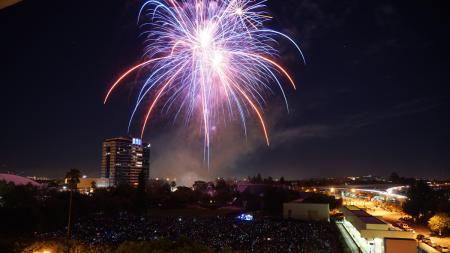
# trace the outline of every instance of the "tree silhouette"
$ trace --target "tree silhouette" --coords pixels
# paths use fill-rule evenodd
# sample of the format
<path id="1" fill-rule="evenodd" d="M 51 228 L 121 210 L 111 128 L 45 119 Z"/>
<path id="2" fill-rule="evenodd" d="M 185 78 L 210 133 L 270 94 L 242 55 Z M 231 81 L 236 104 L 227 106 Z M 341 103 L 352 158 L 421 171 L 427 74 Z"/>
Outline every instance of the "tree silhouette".
<path id="1" fill-rule="evenodd" d="M 136 203 L 135 203 L 138 213 L 140 213 L 146 209 L 146 197 L 145 199 L 146 194 L 145 192 L 146 186 L 146 182 L 147 182 L 144 171 L 143 170 L 139 173 L 138 180 L 138 185 L 136 191 Z"/>
<path id="2" fill-rule="evenodd" d="M 71 223 L 72 209 L 73 195 L 73 191 L 77 189 L 77 185 L 80 181 L 81 173 L 78 169 L 71 169 L 70 171 L 66 173 L 66 181 L 69 188 L 70 193 L 69 202 L 68 217 L 67 234 L 67 238 L 69 241 L 71 234 Z"/>
<path id="3" fill-rule="evenodd" d="M 401 179 L 399 175 L 397 174 L 399 173 L 393 172 L 392 172 L 390 176 L 389 181 L 391 181 L 393 183 L 399 183 Z"/>
<path id="4" fill-rule="evenodd" d="M 425 222 L 433 215 L 436 210 L 438 205 L 437 200 L 437 193 L 424 181 L 417 181 L 415 184 L 411 185 L 409 189 L 407 194 L 408 200 L 404 203 L 403 207 L 403 211 L 413 217 L 414 221 L 419 222 Z"/>
<path id="5" fill-rule="evenodd" d="M 67 185 L 68 185 L 70 189 L 76 189 L 78 183 L 80 183 L 81 173 L 78 169 L 72 169 L 66 173 L 66 175 Z"/>
<path id="6" fill-rule="evenodd" d="M 97 183 L 94 181 L 92 181 L 91 184 L 91 188 L 95 191 L 97 188 Z"/>

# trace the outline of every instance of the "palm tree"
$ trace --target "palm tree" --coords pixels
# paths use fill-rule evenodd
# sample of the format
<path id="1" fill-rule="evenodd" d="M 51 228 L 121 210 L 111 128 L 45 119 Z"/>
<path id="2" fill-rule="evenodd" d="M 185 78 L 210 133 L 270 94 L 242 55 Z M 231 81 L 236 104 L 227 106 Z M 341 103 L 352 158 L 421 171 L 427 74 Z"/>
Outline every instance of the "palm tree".
<path id="1" fill-rule="evenodd" d="M 73 190 L 76 190 L 77 186 L 77 185 L 80 181 L 81 173 L 79 170 L 75 169 L 71 169 L 70 171 L 66 173 L 66 182 L 69 188 L 70 192 L 69 205 L 68 216 L 67 235 L 67 240 L 70 240 L 71 234 L 71 220 L 72 204 L 73 194 Z"/>

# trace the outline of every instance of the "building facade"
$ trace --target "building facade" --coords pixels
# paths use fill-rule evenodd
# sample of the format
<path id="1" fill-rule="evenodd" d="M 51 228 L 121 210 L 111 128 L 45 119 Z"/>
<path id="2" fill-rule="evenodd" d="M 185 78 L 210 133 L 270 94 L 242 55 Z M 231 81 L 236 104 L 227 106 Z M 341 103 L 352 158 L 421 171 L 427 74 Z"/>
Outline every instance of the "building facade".
<path id="1" fill-rule="evenodd" d="M 90 178 L 84 177 L 79 179 L 80 181 L 77 185 L 77 189 L 80 193 L 84 193 L 87 194 L 91 192 L 96 188 L 107 188 L 111 186 L 110 181 L 108 178 Z"/>
<path id="2" fill-rule="evenodd" d="M 416 235 L 412 232 L 404 231 L 395 228 L 384 221 L 376 217 L 369 214 L 365 211 L 355 206 L 350 205 L 348 206 L 343 206 L 340 210 L 344 216 L 343 222 L 339 224 L 358 246 L 360 252 L 365 253 L 416 253 L 418 249 L 418 245 L 415 239 Z"/>
<path id="3" fill-rule="evenodd" d="M 294 201 L 283 204 L 283 217 L 286 219 L 295 219 L 307 221 L 330 221 L 329 215 L 329 211 L 330 212 L 328 203 L 303 203 L 299 201 Z"/>
<path id="4" fill-rule="evenodd" d="M 150 145 L 142 142 L 142 139 L 127 137 L 118 137 L 105 140 L 102 146 L 102 153 L 101 176 L 103 178 L 108 178 L 112 186 L 116 186 L 120 184 L 126 184 L 134 186 L 137 186 L 139 182 L 139 175 L 142 173 L 146 182 L 148 180 L 150 172 Z"/>

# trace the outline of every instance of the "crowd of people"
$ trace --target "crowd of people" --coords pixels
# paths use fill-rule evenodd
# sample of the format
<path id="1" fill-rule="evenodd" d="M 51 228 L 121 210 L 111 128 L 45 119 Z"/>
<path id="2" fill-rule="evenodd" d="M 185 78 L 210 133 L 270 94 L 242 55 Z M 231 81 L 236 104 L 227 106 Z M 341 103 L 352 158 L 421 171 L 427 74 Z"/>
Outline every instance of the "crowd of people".
<path id="1" fill-rule="evenodd" d="M 339 244 L 338 233 L 332 223 L 324 222 L 305 222 L 259 217 L 251 221 L 240 220 L 233 216 L 223 216 L 192 218 L 179 217 L 153 218 L 148 218 L 131 215 L 127 213 L 123 213 L 114 219 L 101 216 L 93 216 L 79 221 L 73 225 L 72 235 L 73 239 L 82 241 L 93 245 L 100 244 L 117 245 L 125 241 L 146 240 L 157 240 L 162 238 L 177 239 L 182 235 L 218 251 L 228 248 L 242 252 L 325 252 L 342 252 Z M 50 233 L 39 235 L 43 239 L 63 237 L 66 232 L 62 230 L 54 233 Z"/>

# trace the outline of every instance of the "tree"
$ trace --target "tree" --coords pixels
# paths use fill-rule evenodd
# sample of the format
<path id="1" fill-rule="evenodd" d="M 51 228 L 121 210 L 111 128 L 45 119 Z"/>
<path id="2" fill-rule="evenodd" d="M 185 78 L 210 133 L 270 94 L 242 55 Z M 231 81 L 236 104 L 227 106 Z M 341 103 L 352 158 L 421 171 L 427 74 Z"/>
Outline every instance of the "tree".
<path id="1" fill-rule="evenodd" d="M 80 181 L 81 173 L 79 170 L 75 169 L 71 169 L 70 171 L 66 173 L 66 177 L 67 183 L 69 187 L 70 192 L 69 203 L 68 218 L 67 233 L 67 237 L 68 241 L 70 239 L 71 231 L 71 224 L 72 208 L 73 196 L 73 192 L 77 187 L 77 185 Z"/>
<path id="2" fill-rule="evenodd" d="M 199 192 L 203 192 L 207 190 L 207 183 L 204 181 L 195 181 L 193 185 L 194 190 Z"/>
<path id="3" fill-rule="evenodd" d="M 96 181 L 92 181 L 91 183 L 91 187 L 94 191 L 98 188 L 97 187 Z"/>
<path id="4" fill-rule="evenodd" d="M 305 199 L 304 199 L 303 203 L 328 203 L 331 210 L 336 209 L 337 209 L 342 206 L 342 199 L 337 199 L 333 196 L 329 196 L 324 194 L 319 193 L 315 193 Z"/>
<path id="5" fill-rule="evenodd" d="M 233 198 L 233 186 L 229 183 L 223 179 L 219 179 L 216 181 L 215 190 L 215 194 L 214 199 L 217 205 L 224 205 L 228 202 L 230 202 Z"/>
<path id="6" fill-rule="evenodd" d="M 138 213 L 140 213 L 146 209 L 146 197 L 145 199 L 146 193 L 145 193 L 147 178 L 146 180 L 145 174 L 143 170 L 140 171 L 138 178 L 138 185 L 136 191 L 136 206 Z"/>
<path id="7" fill-rule="evenodd" d="M 29 235 L 38 228 L 37 223 L 39 215 L 40 202 L 39 201 L 39 193 L 38 189 L 30 185 L 14 185 L 13 183 L 9 183 L 0 180 L 0 238 L 6 237 L 8 235 Z"/>
<path id="8" fill-rule="evenodd" d="M 441 235 L 449 230 L 450 230 L 450 218 L 448 214 L 444 213 L 438 213 L 433 216 L 433 218 L 432 216 L 428 222 L 428 225 L 431 231 L 436 232 L 441 236 Z"/>
<path id="9" fill-rule="evenodd" d="M 260 173 L 258 173 L 255 179 L 255 183 L 262 183 L 263 182 L 262 177 Z"/>
<path id="10" fill-rule="evenodd" d="M 436 196 L 438 204 L 437 211 L 445 213 L 450 214 L 450 193 L 448 190 L 444 189 L 438 189 L 437 191 L 436 189 L 437 196 Z"/>
<path id="11" fill-rule="evenodd" d="M 263 200 L 263 209 L 268 212 L 272 214 L 276 214 L 281 213 L 283 205 L 283 203 L 288 202 L 288 198 L 289 196 L 288 191 L 279 187 L 271 186 L 269 187 L 268 187 L 264 193 Z"/>
<path id="12" fill-rule="evenodd" d="M 66 173 L 66 175 L 67 185 L 68 185 L 70 189 L 76 189 L 78 183 L 80 183 L 81 173 L 78 169 L 72 169 Z"/>
<path id="13" fill-rule="evenodd" d="M 437 192 L 432 189 L 425 181 L 418 181 L 411 185 L 407 193 L 408 198 L 403 205 L 403 211 L 413 217 L 414 221 L 418 222 L 427 221 L 434 213 L 437 209 L 438 203 L 438 196 Z"/>
<path id="14" fill-rule="evenodd" d="M 393 183 L 399 183 L 400 181 L 401 180 L 399 175 L 397 174 L 399 173 L 393 172 L 392 172 L 390 176 L 389 181 L 391 181 Z"/>
<path id="15" fill-rule="evenodd" d="M 178 186 L 176 191 L 171 194 L 171 199 L 173 200 L 174 204 L 179 206 L 183 206 L 189 203 L 196 203 L 194 202 L 198 201 L 198 196 L 191 188 L 182 186 Z"/>

